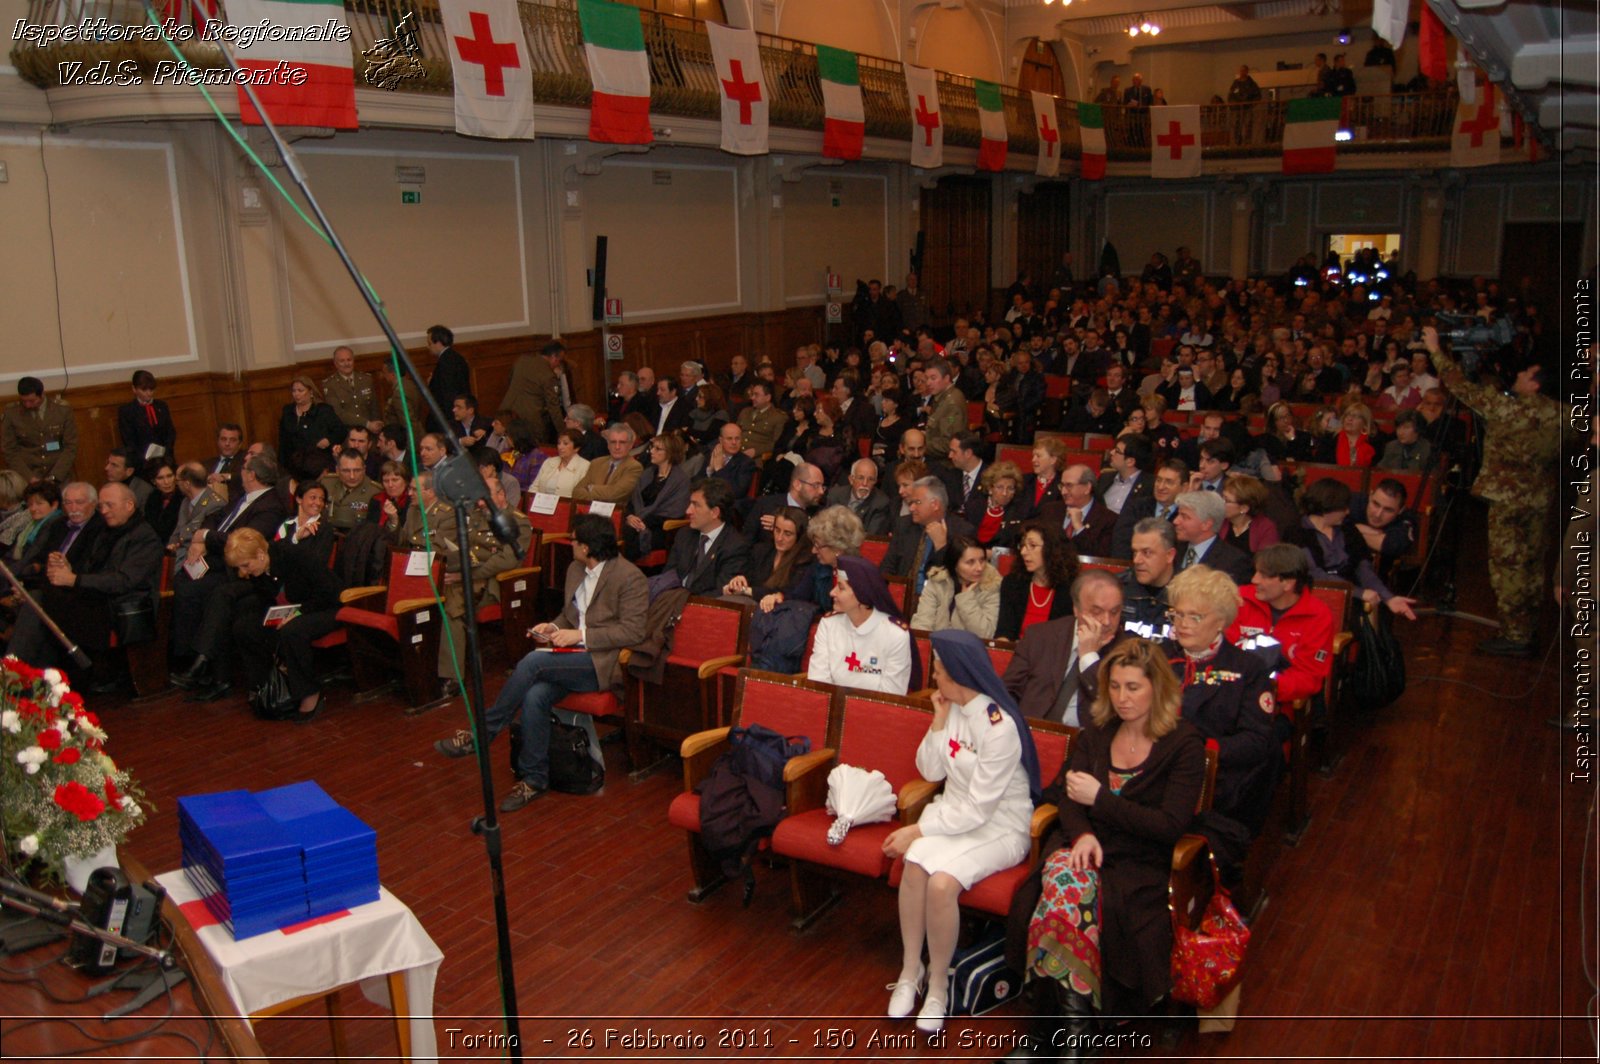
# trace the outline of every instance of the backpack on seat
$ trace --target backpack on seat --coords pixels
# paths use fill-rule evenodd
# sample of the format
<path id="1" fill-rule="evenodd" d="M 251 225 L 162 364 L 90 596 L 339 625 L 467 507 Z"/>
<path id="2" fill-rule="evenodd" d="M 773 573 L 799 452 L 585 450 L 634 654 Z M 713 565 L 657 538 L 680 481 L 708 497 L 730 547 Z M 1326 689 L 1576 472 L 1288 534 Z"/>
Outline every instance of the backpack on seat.
<path id="1" fill-rule="evenodd" d="M 786 792 L 783 779 L 784 768 L 789 758 L 810 752 L 811 742 L 806 736 L 786 738 L 760 724 L 731 729 L 729 750 L 720 757 L 699 787 L 702 843 L 709 854 L 720 861 L 723 873 L 730 877 L 742 871 L 744 882 L 744 904 L 748 906 L 755 888 L 754 871 L 749 861 L 764 838 L 769 837 L 785 812 Z"/>

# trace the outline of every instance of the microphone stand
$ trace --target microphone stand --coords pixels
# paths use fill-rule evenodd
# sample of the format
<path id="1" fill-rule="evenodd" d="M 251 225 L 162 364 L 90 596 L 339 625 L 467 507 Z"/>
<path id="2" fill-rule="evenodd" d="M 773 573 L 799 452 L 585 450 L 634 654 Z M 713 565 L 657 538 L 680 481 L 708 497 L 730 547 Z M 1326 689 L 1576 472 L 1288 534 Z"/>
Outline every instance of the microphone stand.
<path id="1" fill-rule="evenodd" d="M 46 629 L 63 647 L 71 659 L 74 666 L 81 670 L 86 670 L 92 667 L 92 662 L 88 655 L 64 633 L 62 629 L 54 622 L 3 561 L 0 561 L 0 572 L 25 604 L 40 620 Z"/>
<path id="2" fill-rule="evenodd" d="M 436 490 L 455 505 L 459 532 L 465 621 L 468 690 L 485 814 L 472 822 L 472 830 L 483 837 L 489 864 L 497 932 L 497 946 L 502 1002 L 510 1059 L 517 1063 L 523 1059 L 502 856 L 502 835 L 498 821 L 489 756 L 489 738 L 484 717 L 482 666 L 472 584 L 471 549 L 466 540 L 470 512 L 480 500 L 492 506 L 487 486 L 457 437 L 443 432 L 450 454 L 434 469 Z M 365 281 L 314 194 L 295 154 L 270 118 L 248 77 L 244 77 L 231 50 L 219 41 L 218 48 L 226 64 L 256 110 L 283 163 L 383 333 L 397 362 L 416 384 L 425 405 L 438 424 L 446 427 L 450 420 L 405 349 L 381 305 Z M 515 540 L 515 527 L 497 514 L 490 524 L 498 538 Z M 144 0 L 145 13 L 152 24 L 162 23 L 150 0 Z"/>

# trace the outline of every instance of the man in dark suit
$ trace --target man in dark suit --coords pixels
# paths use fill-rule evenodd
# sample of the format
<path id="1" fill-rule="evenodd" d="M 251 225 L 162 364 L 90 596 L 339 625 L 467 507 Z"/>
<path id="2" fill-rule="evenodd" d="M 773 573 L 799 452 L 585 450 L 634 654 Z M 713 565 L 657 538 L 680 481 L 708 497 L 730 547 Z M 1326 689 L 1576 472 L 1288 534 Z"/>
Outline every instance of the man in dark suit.
<path id="1" fill-rule="evenodd" d="M 631 563 L 619 556 L 614 527 L 608 518 L 583 514 L 573 522 L 573 558 L 565 578 L 565 608 L 557 620 L 538 625 L 532 630 L 541 647 L 524 657 L 485 714 L 485 726 L 491 741 L 521 713 L 521 745 L 514 765 L 518 781 L 500 804 L 501 812 L 515 812 L 545 794 L 549 786 L 550 710 L 570 693 L 611 691 L 619 700 L 623 695 L 625 675 L 619 659 L 622 650 L 643 642 L 647 634 L 648 588 L 644 575 Z M 434 748 L 448 758 L 463 758 L 475 753 L 472 731 L 459 730 L 450 738 L 437 741 Z"/>
<path id="2" fill-rule="evenodd" d="M 780 508 L 786 506 L 801 509 L 809 515 L 815 512 L 822 501 L 827 489 L 823 473 L 817 465 L 803 463 L 793 469 L 787 492 L 765 494 L 756 499 L 744 520 L 744 525 L 753 536 L 770 531 L 772 515 Z"/>
<path id="3" fill-rule="evenodd" d="M 131 376 L 134 400 L 118 408 L 118 422 L 123 446 L 133 454 L 137 468 L 142 468 L 149 459 L 156 457 L 173 458 L 176 434 L 174 423 L 167 402 L 155 398 L 156 377 L 147 370 L 138 370 Z"/>
<path id="4" fill-rule="evenodd" d="M 910 522 L 897 525 L 880 568 L 882 575 L 906 577 L 919 594 L 929 567 L 942 553 L 952 535 L 972 536 L 974 529 L 961 515 L 948 512 L 948 495 L 941 480 L 934 476 L 925 476 L 914 483 L 909 500 Z"/>
<path id="5" fill-rule="evenodd" d="M 737 422 L 729 421 L 720 428 L 717 442 L 710 446 L 703 468 L 704 475 L 727 482 L 734 500 L 747 498 L 757 470 L 754 460 L 743 452 L 743 430 Z"/>
<path id="6" fill-rule="evenodd" d="M 61 489 L 61 507 L 64 519 L 55 521 L 44 533 L 45 541 L 40 549 L 44 558 L 57 553 L 63 555 L 69 564 L 76 568 L 89 556 L 94 541 L 104 529 L 104 522 L 97 511 L 98 497 L 94 486 L 85 482 L 70 482 Z M 25 578 L 24 582 L 31 590 L 45 586 L 45 573 L 42 569 L 36 576 Z"/>
<path id="7" fill-rule="evenodd" d="M 1225 518 L 1223 499 L 1219 493 L 1201 490 L 1183 492 L 1176 498 L 1177 510 L 1173 522 L 1179 543 L 1178 572 L 1199 564 L 1225 572 L 1239 585 L 1249 584 L 1255 572 L 1251 557 L 1218 537 Z"/>
<path id="8" fill-rule="evenodd" d="M 1064 431 L 1071 433 L 1081 432 L 1108 435 L 1113 435 L 1121 428 L 1122 418 L 1111 409 L 1108 393 L 1103 388 L 1095 387 L 1087 395 L 1083 404 L 1073 407 L 1068 413 L 1063 426 Z"/>
<path id="9" fill-rule="evenodd" d="M 288 512 L 276 488 L 280 478 L 280 470 L 275 460 L 264 454 L 258 454 L 244 462 L 240 472 L 241 495 L 231 506 L 214 514 L 196 534 L 189 544 L 173 575 L 174 607 L 172 626 L 175 654 L 184 657 L 200 654 L 200 619 L 206 597 L 215 593 L 232 577 L 225 568 L 224 553 L 228 532 L 238 528 L 254 528 L 270 541 Z M 190 570 L 203 564 L 205 569 L 198 577 Z"/>
<path id="10" fill-rule="evenodd" d="M 238 498 L 238 467 L 245 465 L 245 430 L 230 421 L 223 421 L 216 431 L 216 456 L 205 460 L 206 484 L 220 496 L 230 502 Z"/>
<path id="11" fill-rule="evenodd" d="M 692 404 L 682 396 L 679 382 L 675 377 L 663 376 L 656 382 L 656 392 L 658 407 L 652 427 L 656 436 L 686 431 L 691 423 Z"/>
<path id="12" fill-rule="evenodd" d="M 981 456 L 982 441 L 978 434 L 970 430 L 963 430 L 952 437 L 947 456 L 949 461 L 948 467 L 936 467 L 932 470 L 945 482 L 951 510 L 964 515 L 968 513 L 974 500 L 982 500 L 981 480 L 985 465 Z"/>
<path id="13" fill-rule="evenodd" d="M 845 376 L 840 376 L 834 380 L 831 394 L 842 410 L 841 421 L 851 440 L 872 439 L 877 428 L 878 418 L 870 400 L 863 397 L 860 383 Z"/>
<path id="14" fill-rule="evenodd" d="M 97 502 L 102 529 L 73 562 L 73 551 L 50 554 L 46 567 L 46 585 L 40 599 L 42 608 L 60 625 L 66 635 L 93 659 L 93 674 L 74 678 L 86 682 L 92 692 L 114 687 L 106 668 L 113 625 L 112 606 L 123 598 L 142 597 L 153 606 L 159 582 L 163 549 L 160 538 L 140 513 L 133 492 L 124 485 L 107 485 L 99 492 Z M 72 667 L 62 646 L 46 631 L 37 614 L 28 609 L 20 615 L 8 651 L 37 667 Z"/>
<path id="15" fill-rule="evenodd" d="M 450 435 L 458 439 L 464 448 L 469 450 L 483 443 L 493 429 L 492 421 L 488 418 L 479 415 L 477 398 L 469 392 L 456 397 L 450 407 L 452 419 L 449 429 Z"/>
<path id="16" fill-rule="evenodd" d="M 727 521 L 732 514 L 733 494 L 724 481 L 713 478 L 704 478 L 693 485 L 685 515 L 688 521 L 688 533 L 676 536 L 665 572 L 676 574 L 681 585 L 694 595 L 716 595 L 735 576 L 744 572 L 749 562 L 749 541 Z"/>
<path id="17" fill-rule="evenodd" d="M 1117 515 L 1096 501 L 1094 494 L 1096 479 L 1092 470 L 1086 465 L 1077 464 L 1066 467 L 1061 476 L 1062 499 L 1049 501 L 1040 511 L 1040 520 L 1057 524 L 1071 543 L 1075 552 L 1081 556 L 1103 557 L 1109 553 Z"/>
<path id="18" fill-rule="evenodd" d="M 847 507 L 860 518 L 869 536 L 888 534 L 893 526 L 897 505 L 886 495 L 877 489 L 878 473 L 876 465 L 869 459 L 860 459 L 851 465 L 847 484 L 836 486 L 829 491 L 825 501 L 828 506 L 841 505 Z"/>
<path id="19" fill-rule="evenodd" d="M 1150 496 L 1152 491 L 1150 469 L 1154 461 L 1154 452 L 1148 437 L 1141 435 L 1121 436 L 1108 455 L 1109 469 L 1100 476 L 1095 486 L 1094 494 L 1096 499 L 1113 513 L 1120 514 L 1128 504 Z"/>
<path id="20" fill-rule="evenodd" d="M 435 365 L 427 387 L 443 411 L 450 411 L 456 396 L 471 393 L 470 369 L 465 359 L 453 347 L 453 331 L 442 325 L 436 325 L 429 328 L 429 350 L 435 357 Z M 433 430 L 438 431 L 443 428 L 430 415 L 429 424 Z"/>
<path id="21" fill-rule="evenodd" d="M 1152 473 L 1140 478 L 1150 480 L 1151 490 L 1147 496 L 1129 500 L 1119 515 L 1112 534 L 1111 557 L 1130 558 L 1133 528 L 1141 519 L 1154 516 L 1170 521 L 1176 514 L 1176 497 L 1187 486 L 1189 473 L 1187 466 L 1179 459 L 1166 459 L 1159 463 Z"/>
<path id="22" fill-rule="evenodd" d="M 1139 397 L 1136 389 L 1127 383 L 1127 371 L 1121 363 L 1114 362 L 1106 370 L 1106 390 L 1110 408 L 1117 416 L 1120 423 L 1125 423 L 1128 416 L 1135 407 L 1139 405 Z"/>
<path id="23" fill-rule="evenodd" d="M 1153 91 L 1150 87 L 1143 84 L 1142 74 L 1135 72 L 1132 76 L 1130 86 L 1125 90 L 1121 101 L 1124 105 L 1138 107 L 1150 107 L 1153 99 Z"/>
<path id="24" fill-rule="evenodd" d="M 1024 715 L 1080 727 L 1089 724 L 1089 710 L 1098 689 L 1097 665 L 1108 649 L 1130 635 L 1122 628 L 1123 593 L 1116 577 L 1104 570 L 1083 570 L 1072 585 L 1074 614 L 1032 625 L 1024 634 L 1002 680 L 1016 700 Z"/>

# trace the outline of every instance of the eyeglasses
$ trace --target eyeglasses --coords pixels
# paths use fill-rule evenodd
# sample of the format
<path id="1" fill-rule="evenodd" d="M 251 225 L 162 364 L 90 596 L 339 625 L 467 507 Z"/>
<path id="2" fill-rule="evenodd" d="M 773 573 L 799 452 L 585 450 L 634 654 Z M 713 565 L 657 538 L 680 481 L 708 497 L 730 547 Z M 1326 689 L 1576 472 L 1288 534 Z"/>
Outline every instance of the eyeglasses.
<path id="1" fill-rule="evenodd" d="M 1207 613 L 1189 612 L 1182 612 L 1175 610 L 1168 610 L 1165 615 L 1169 623 L 1176 625 L 1180 623 L 1192 626 L 1197 626 L 1204 623 L 1211 615 Z"/>

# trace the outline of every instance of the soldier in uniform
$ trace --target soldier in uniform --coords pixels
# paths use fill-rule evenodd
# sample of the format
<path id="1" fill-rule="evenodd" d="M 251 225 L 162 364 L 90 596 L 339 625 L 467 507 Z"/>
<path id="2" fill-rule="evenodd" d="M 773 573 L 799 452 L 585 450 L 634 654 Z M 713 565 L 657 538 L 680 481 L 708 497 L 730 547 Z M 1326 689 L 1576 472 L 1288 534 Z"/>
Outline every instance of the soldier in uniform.
<path id="1" fill-rule="evenodd" d="M 419 440 L 426 412 L 420 390 L 409 378 L 397 382 L 392 364 L 384 362 L 381 373 L 390 395 L 385 405 L 379 431 L 386 424 L 396 424 L 406 427 L 411 441 Z M 401 401 L 402 393 L 404 397 L 404 410 Z"/>
<path id="2" fill-rule="evenodd" d="M 381 492 L 381 486 L 367 477 L 365 463 L 360 454 L 354 451 L 346 451 L 339 457 L 336 473 L 323 476 L 321 483 L 327 493 L 326 518 L 332 528 L 347 532 L 367 520 L 367 512 L 375 496 Z"/>
<path id="3" fill-rule="evenodd" d="M 525 354 L 517 358 L 499 409 L 511 411 L 530 425 L 541 444 L 552 444 L 564 421 L 557 370 L 566 349 L 559 341 L 551 341 L 537 354 Z"/>
<path id="4" fill-rule="evenodd" d="M 936 357 L 928 362 L 924 369 L 928 392 L 933 397 L 925 430 L 927 447 L 930 462 L 945 462 L 954 436 L 968 428 L 965 395 L 954 386 L 952 369 L 948 361 L 941 357 Z"/>
<path id="5" fill-rule="evenodd" d="M 1547 516 L 1550 509 L 1564 421 L 1562 405 L 1540 392 L 1541 366 L 1532 363 L 1517 374 L 1508 396 L 1485 384 L 1466 382 L 1458 363 L 1441 349 L 1436 328 L 1423 329 L 1424 346 L 1451 392 L 1485 420 L 1484 462 L 1471 491 L 1488 502 L 1489 578 L 1497 601 L 1501 630 L 1499 636 L 1477 643 L 1479 653 L 1532 658 L 1539 597 L 1545 578 L 1544 556 L 1548 537 Z"/>
<path id="6" fill-rule="evenodd" d="M 751 405 L 739 414 L 739 425 L 742 431 L 746 455 L 759 461 L 763 455 L 772 451 L 788 420 L 784 412 L 772 403 L 772 384 L 760 378 L 750 383 L 747 393 Z"/>
<path id="7" fill-rule="evenodd" d="M 0 421 L 0 442 L 8 467 L 34 482 L 48 478 L 63 482 L 70 480 L 77 452 L 77 432 L 71 408 L 64 400 L 47 401 L 42 382 L 37 377 L 22 377 L 17 384 L 19 401 L 7 407 Z"/>
<path id="8" fill-rule="evenodd" d="M 324 379 L 322 386 L 325 400 L 347 427 L 381 427 L 377 390 L 371 373 L 355 370 L 355 357 L 351 348 L 341 345 L 333 354 L 334 374 Z"/>

